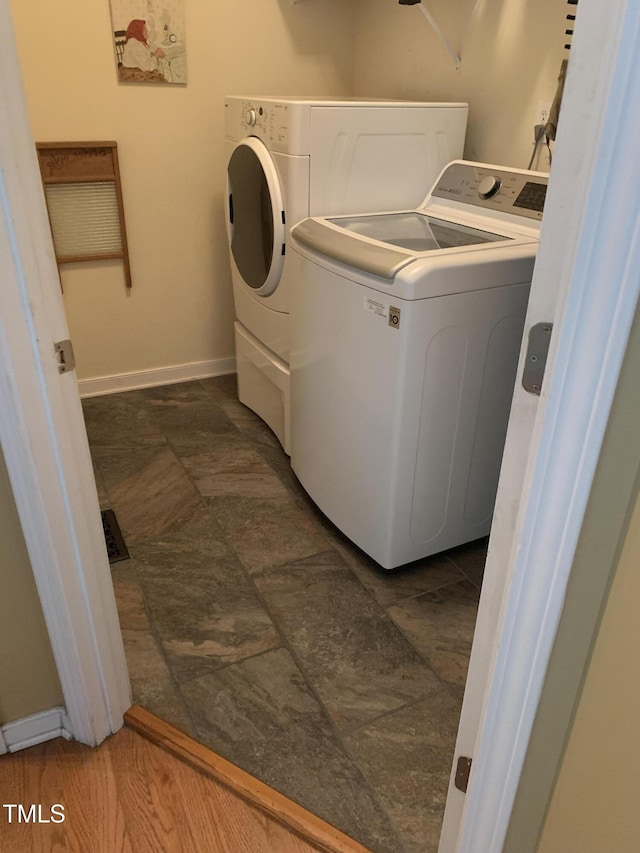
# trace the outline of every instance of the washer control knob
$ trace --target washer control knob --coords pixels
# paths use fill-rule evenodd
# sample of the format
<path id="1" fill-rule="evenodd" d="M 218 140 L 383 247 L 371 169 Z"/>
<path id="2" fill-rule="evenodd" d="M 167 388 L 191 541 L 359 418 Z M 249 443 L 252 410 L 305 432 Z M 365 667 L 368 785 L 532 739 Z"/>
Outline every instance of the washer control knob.
<path id="1" fill-rule="evenodd" d="M 499 190 L 502 184 L 501 179 L 497 176 L 490 175 L 481 180 L 478 186 L 478 195 L 483 199 L 488 199 L 494 196 Z"/>
<path id="2" fill-rule="evenodd" d="M 247 111 L 246 117 L 247 125 L 250 126 L 255 126 L 257 119 L 257 114 L 255 109 L 251 108 Z"/>

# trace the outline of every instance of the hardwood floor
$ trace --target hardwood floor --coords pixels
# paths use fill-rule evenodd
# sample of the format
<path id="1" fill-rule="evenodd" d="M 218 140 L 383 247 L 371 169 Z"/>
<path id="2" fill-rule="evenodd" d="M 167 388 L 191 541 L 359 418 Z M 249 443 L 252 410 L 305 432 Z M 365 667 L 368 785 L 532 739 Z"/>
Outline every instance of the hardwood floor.
<path id="1" fill-rule="evenodd" d="M 135 731 L 125 728 L 95 749 L 58 739 L 0 758 L 0 849 L 5 853 L 81 853 L 226 853 L 315 853 L 327 847 L 310 843 L 227 788 L 185 763 Z M 61 809 L 50 810 L 53 804 L 64 805 L 64 822 L 35 823 L 39 805 L 42 820 L 60 817 Z M 35 803 L 31 822 L 19 821 L 17 803 L 26 811 Z M 364 851 L 359 843 L 342 850 Z"/>

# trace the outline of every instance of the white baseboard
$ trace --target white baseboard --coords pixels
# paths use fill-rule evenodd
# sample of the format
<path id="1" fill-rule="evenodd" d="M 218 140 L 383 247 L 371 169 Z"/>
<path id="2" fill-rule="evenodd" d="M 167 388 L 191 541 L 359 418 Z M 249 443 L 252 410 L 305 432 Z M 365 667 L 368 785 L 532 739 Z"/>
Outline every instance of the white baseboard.
<path id="1" fill-rule="evenodd" d="M 8 723 L 1 727 L 0 734 L 0 752 L 15 752 L 60 736 L 71 740 L 70 728 L 64 707 L 57 707 Z"/>
<path id="2" fill-rule="evenodd" d="M 193 363 L 168 367 L 89 379 L 79 380 L 78 384 L 81 398 L 104 395 L 149 387 L 173 384 L 180 382 L 224 375 L 235 372 L 236 368 L 236 361 L 234 357 Z"/>

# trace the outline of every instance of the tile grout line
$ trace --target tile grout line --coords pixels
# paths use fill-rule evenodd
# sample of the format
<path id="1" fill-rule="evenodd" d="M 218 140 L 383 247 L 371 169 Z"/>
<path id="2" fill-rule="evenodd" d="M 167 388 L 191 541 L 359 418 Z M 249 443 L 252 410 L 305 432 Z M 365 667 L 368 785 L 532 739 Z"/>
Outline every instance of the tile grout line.
<path id="1" fill-rule="evenodd" d="M 190 677 L 176 680 L 176 684 L 179 686 L 190 684 L 198 679 L 203 678 L 223 672 L 233 666 L 241 665 L 247 661 L 262 657 L 274 651 L 282 649 L 288 650 L 282 641 L 275 646 L 255 652 L 242 658 L 216 666 L 214 665 L 212 669 L 206 671 Z"/>
<path id="2" fill-rule="evenodd" d="M 145 614 L 150 627 L 150 631 L 162 660 L 173 688 L 176 696 L 191 728 L 191 732 L 196 732 L 197 730 L 189 707 L 185 700 L 174 672 L 168 661 L 162 640 L 152 615 L 143 586 L 139 579 L 138 571 L 134 568 L 137 582 L 140 588 L 143 601 Z"/>
<path id="3" fill-rule="evenodd" d="M 450 697 L 457 701 L 458 701 L 458 697 L 454 692 L 452 686 L 442 678 L 434 668 L 432 663 L 430 661 L 411 641 L 409 637 L 404 630 L 393 618 L 391 614 L 387 614 L 397 629 L 412 647 L 428 669 L 434 676 Z M 412 700 L 411 702 L 406 704 L 414 704 Z"/>

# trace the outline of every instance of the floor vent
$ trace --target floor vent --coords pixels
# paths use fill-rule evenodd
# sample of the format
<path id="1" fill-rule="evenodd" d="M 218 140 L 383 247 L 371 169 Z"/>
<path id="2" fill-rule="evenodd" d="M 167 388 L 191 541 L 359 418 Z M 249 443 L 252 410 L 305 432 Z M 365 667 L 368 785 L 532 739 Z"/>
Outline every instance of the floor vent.
<path id="1" fill-rule="evenodd" d="M 108 509 L 101 512 L 105 541 L 109 562 L 114 563 L 131 558 L 121 533 L 114 510 Z"/>

